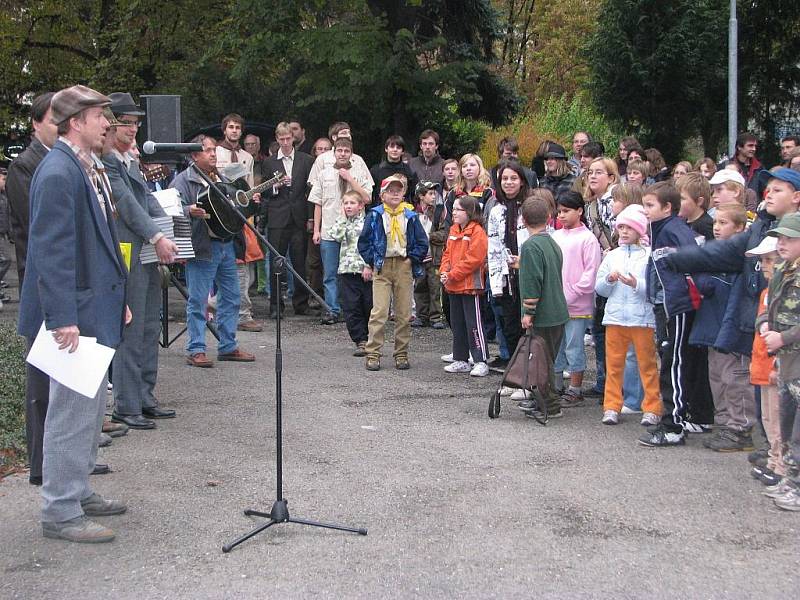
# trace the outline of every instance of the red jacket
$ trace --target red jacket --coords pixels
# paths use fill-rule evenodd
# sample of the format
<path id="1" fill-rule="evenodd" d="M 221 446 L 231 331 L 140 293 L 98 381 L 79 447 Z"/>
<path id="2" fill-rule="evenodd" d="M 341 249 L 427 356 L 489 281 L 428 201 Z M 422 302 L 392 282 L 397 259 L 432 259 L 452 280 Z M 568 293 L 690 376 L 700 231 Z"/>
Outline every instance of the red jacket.
<path id="1" fill-rule="evenodd" d="M 463 229 L 457 223 L 451 226 L 440 268 L 440 273 L 448 273 L 448 278 L 444 288 L 451 294 L 470 294 L 474 295 L 482 293 L 485 288 L 488 250 L 488 237 L 482 226 L 473 221 L 467 224 Z"/>

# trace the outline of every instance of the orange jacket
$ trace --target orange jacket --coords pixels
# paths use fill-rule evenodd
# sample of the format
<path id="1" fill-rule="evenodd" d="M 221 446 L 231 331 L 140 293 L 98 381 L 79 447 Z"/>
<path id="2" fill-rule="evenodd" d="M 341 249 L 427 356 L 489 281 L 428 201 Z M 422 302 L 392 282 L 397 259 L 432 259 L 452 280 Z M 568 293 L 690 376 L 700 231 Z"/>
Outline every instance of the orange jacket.
<path id="1" fill-rule="evenodd" d="M 750 384 L 763 386 L 770 385 L 769 376 L 771 371 L 775 370 L 775 358 L 768 355 L 766 345 L 758 331 L 755 331 L 750 368 Z M 764 289 L 761 293 L 758 306 L 758 314 L 760 315 L 766 312 L 767 303 L 766 298 L 768 290 Z"/>
<path id="2" fill-rule="evenodd" d="M 477 222 L 470 222 L 462 229 L 457 223 L 451 226 L 440 268 L 440 273 L 448 273 L 448 278 L 444 288 L 451 294 L 481 294 L 485 288 L 486 270 L 488 251 L 488 238 L 484 229 Z"/>

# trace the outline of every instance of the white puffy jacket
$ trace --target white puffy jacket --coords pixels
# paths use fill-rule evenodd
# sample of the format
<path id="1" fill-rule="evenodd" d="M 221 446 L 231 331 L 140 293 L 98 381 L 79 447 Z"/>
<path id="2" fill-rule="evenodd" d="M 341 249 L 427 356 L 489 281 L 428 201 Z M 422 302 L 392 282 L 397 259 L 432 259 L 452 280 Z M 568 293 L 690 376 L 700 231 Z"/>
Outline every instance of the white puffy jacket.
<path id="1" fill-rule="evenodd" d="M 622 245 L 608 253 L 603 260 L 597 274 L 595 291 L 600 295 L 608 298 L 602 323 L 606 325 L 649 327 L 655 328 L 655 319 L 652 305 L 647 301 L 646 288 L 646 270 L 651 248 L 636 245 Z M 635 289 L 619 281 L 612 283 L 607 282 L 608 275 L 615 271 L 625 275 L 632 274 L 637 280 Z"/>

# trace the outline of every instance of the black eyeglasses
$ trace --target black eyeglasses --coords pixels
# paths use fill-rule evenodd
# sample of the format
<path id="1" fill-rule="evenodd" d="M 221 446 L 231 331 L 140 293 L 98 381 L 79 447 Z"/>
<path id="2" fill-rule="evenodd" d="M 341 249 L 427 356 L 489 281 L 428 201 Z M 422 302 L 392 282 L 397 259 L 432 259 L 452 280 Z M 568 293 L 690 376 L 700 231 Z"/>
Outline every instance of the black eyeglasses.
<path id="1" fill-rule="evenodd" d="M 142 121 L 136 120 L 138 121 L 122 121 L 118 120 L 118 122 L 120 126 L 133 127 L 139 127 L 142 125 Z"/>

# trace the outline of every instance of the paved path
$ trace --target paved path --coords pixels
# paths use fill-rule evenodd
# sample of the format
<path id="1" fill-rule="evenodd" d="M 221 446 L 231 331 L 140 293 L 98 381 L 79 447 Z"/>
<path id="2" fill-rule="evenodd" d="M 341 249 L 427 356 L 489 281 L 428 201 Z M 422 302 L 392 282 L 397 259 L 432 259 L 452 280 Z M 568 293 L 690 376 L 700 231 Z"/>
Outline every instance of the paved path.
<path id="1" fill-rule="evenodd" d="M 104 519 L 119 535 L 113 544 L 84 546 L 42 539 L 38 518 L 38 491 L 21 475 L 0 481 L 0 598 L 194 598 L 642 598 L 784 598 L 796 596 L 800 551 L 800 515 L 780 512 L 760 495 L 760 485 L 750 479 L 744 456 L 709 453 L 694 435 L 686 448 L 646 449 L 634 443 L 641 429 L 635 419 L 615 427 L 602 426 L 596 405 L 574 409 L 544 428 L 505 405 L 500 420 L 486 418 L 487 399 L 499 378 L 476 379 L 443 373 L 439 355 L 448 351 L 449 331 L 414 331 L 411 372 L 399 372 L 385 359 L 382 372 L 366 373 L 361 359 L 352 358 L 344 326 L 322 327 L 307 319 L 289 318 L 284 329 L 285 497 L 294 516 L 369 527 L 368 537 L 279 524 L 226 555 L 220 547 L 261 522 L 242 515 L 242 508 L 269 510 L 275 494 L 273 324 L 262 334 L 241 334 L 242 347 L 259 355 L 255 365 L 224 363 L 206 371 L 185 366 L 180 343 L 162 352 L 158 391 L 164 405 L 177 409 L 180 418 L 160 422 L 157 431 L 132 432 L 103 452 L 115 473 L 92 479 L 100 493 L 128 501 L 128 514 Z"/>

